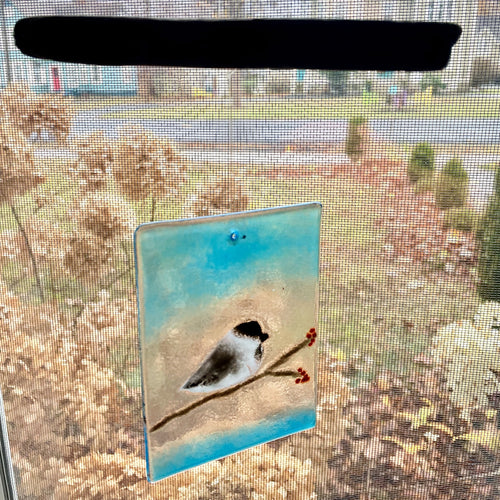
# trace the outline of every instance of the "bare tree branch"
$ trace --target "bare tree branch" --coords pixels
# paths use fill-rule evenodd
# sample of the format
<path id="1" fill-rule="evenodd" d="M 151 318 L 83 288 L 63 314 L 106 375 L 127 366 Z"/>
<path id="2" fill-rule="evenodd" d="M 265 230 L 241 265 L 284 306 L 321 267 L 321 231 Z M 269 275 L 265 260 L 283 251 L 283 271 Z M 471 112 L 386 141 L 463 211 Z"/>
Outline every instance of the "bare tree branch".
<path id="1" fill-rule="evenodd" d="M 16 210 L 13 204 L 10 204 L 10 208 L 13 215 L 21 233 L 25 242 L 26 247 L 33 267 L 33 272 L 36 282 L 40 299 L 43 303 L 45 299 L 41 283 L 40 275 L 37 264 L 36 259 L 34 254 L 28 237 L 24 227 Z"/>

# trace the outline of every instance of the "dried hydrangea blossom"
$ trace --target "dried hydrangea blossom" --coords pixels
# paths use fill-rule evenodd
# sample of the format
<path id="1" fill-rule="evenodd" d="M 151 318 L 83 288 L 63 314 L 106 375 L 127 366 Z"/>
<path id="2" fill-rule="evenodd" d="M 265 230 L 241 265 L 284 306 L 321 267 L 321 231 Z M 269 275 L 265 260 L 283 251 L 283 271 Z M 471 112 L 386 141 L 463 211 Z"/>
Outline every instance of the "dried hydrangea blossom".
<path id="1" fill-rule="evenodd" d="M 73 117 L 73 110 L 68 98 L 53 94 L 37 94 L 31 90 L 28 84 L 18 82 L 8 85 L 0 94 L 0 106 L 1 114 L 9 119 L 14 127 L 28 138 L 35 133 L 39 138 L 44 131 L 51 134 L 59 141 L 65 141 L 70 131 Z"/>
<path id="2" fill-rule="evenodd" d="M 500 327 L 500 303 L 491 301 L 483 303 L 479 308 L 474 318 L 474 323 L 475 327 L 479 329 L 494 330 L 499 331 Z"/>
<path id="3" fill-rule="evenodd" d="M 202 498 L 251 498 L 257 500 L 279 499 L 306 500 L 316 498 L 311 479 L 311 461 L 303 463 L 295 457 L 274 450 L 268 446 L 264 445 L 219 461 L 215 461 L 188 472 L 182 473 L 156 484 L 150 484 L 144 479 L 145 464 L 143 459 L 127 454 L 120 450 L 106 454 L 92 453 L 63 468 L 63 476 L 55 493 L 55 498 L 70 499 L 96 497 L 103 498 L 138 498 L 157 499 L 174 498 L 178 500 L 198 500 Z"/>
<path id="4" fill-rule="evenodd" d="M 16 261 L 20 258 L 21 250 L 19 246 L 18 235 L 18 231 L 14 230 L 5 230 L 0 233 L 0 264 L 5 265 L 8 261 L 12 262 Z"/>
<path id="5" fill-rule="evenodd" d="M 186 216 L 192 217 L 214 215 L 243 211 L 247 209 L 249 204 L 249 197 L 239 179 L 230 177 L 224 177 L 220 179 L 214 179 L 209 183 L 198 188 L 196 193 L 190 196 L 187 200 L 185 207 Z"/>
<path id="6" fill-rule="evenodd" d="M 97 301 L 86 304 L 76 322 L 74 330 L 75 339 L 82 349 L 88 349 L 88 353 L 92 355 L 94 359 L 104 364 L 109 361 L 109 351 L 119 345 L 121 353 L 126 347 L 132 351 L 133 356 L 124 356 L 120 364 L 123 371 L 130 371 L 132 367 L 137 367 L 139 363 L 137 341 L 135 333 L 137 325 L 137 308 L 134 296 L 124 299 L 111 299 L 109 292 L 103 290 L 99 293 Z M 125 340 L 129 332 L 129 343 Z"/>
<path id="7" fill-rule="evenodd" d="M 42 175 L 35 167 L 32 153 L 30 148 L 22 134 L 14 128 L 10 122 L 3 118 L 0 121 L 0 203 L 5 202 L 11 202 L 14 197 L 23 195 L 28 191 L 34 188 L 44 180 Z"/>
<path id="8" fill-rule="evenodd" d="M 434 340 L 433 355 L 437 361 L 446 363 L 447 371 L 447 384 L 451 391 L 450 399 L 456 404 L 461 406 L 467 412 L 470 408 L 487 406 L 488 402 L 488 394 L 500 391 L 500 383 L 491 369 L 500 371 L 500 336 L 498 331 L 490 328 L 476 328 L 476 325 L 469 321 L 463 321 L 456 323 L 452 323 L 439 330 Z"/>
<path id="9" fill-rule="evenodd" d="M 70 173 L 78 178 L 80 186 L 87 191 L 92 191 L 104 189 L 111 177 L 112 165 L 114 158 L 114 152 L 113 147 L 102 131 L 96 131 L 77 142 L 78 159 L 69 169 Z"/>
<path id="10" fill-rule="evenodd" d="M 67 234 L 61 228 L 58 223 L 54 223 L 46 219 L 36 219 L 32 218 L 25 222 L 24 226 L 24 230 L 30 242 L 31 249 L 38 263 L 54 264 L 53 269 L 57 272 L 57 266 L 61 264 L 65 254 L 65 250 Z M 18 251 L 16 258 L 28 266 L 30 257 L 21 232 L 17 231 L 13 242 L 17 245 Z"/>
<path id="11" fill-rule="evenodd" d="M 129 391 L 114 375 L 112 371 L 91 361 L 73 339 L 73 333 L 62 320 L 59 310 L 46 304 L 29 308 L 0 284 L 0 375 L 3 381 L 4 402 L 8 418 L 12 442 L 12 454 L 21 478 L 20 494 L 50 498 L 61 477 L 61 461 L 72 462 L 92 451 L 104 452 L 124 446 L 137 451 L 140 447 L 137 441 L 133 439 L 135 417 L 130 404 L 123 398 L 130 398 Z"/>
<path id="12" fill-rule="evenodd" d="M 77 222 L 78 226 L 104 240 L 121 239 L 131 239 L 133 231 L 136 225 L 135 215 L 129 204 L 117 195 L 106 192 L 89 193 L 75 203 L 75 207 L 70 212 L 70 216 Z"/>
<path id="13" fill-rule="evenodd" d="M 167 141 L 159 138 L 140 127 L 133 127 L 122 130 L 116 148 L 115 160 L 113 164 L 113 175 L 119 188 L 124 195 L 134 201 L 140 201 L 150 196 L 157 198 L 167 195 L 178 195 L 179 186 L 185 181 L 185 166 L 171 144 Z"/>
<path id="14" fill-rule="evenodd" d="M 134 295 L 124 299 L 112 299 L 109 292 L 102 289 L 99 293 L 96 301 L 86 304 L 84 309 L 79 319 L 82 324 L 87 324 L 93 329 L 101 331 L 106 329 L 120 326 L 135 327 L 137 323 L 137 308 Z"/>
<path id="15" fill-rule="evenodd" d="M 81 229 L 72 233 L 67 239 L 67 244 L 63 260 L 63 264 L 67 272 L 74 276 L 79 278 L 90 277 L 94 279 L 109 270 L 115 250 L 112 244 L 90 232 Z"/>

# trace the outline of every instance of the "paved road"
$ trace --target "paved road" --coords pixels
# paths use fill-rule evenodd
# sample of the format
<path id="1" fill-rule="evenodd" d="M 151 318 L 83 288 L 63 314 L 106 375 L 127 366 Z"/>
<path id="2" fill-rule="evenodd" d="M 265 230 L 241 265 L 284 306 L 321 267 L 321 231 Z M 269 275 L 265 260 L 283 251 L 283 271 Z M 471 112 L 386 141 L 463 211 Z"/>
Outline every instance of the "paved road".
<path id="1" fill-rule="evenodd" d="M 244 144 L 281 145 L 299 143 L 336 143 L 345 141 L 347 130 L 347 121 L 342 119 L 326 120 L 235 120 L 231 123 L 227 120 L 136 120 L 104 119 L 103 115 L 112 111 L 126 110 L 128 106 L 115 106 L 79 112 L 75 120 L 72 135 L 87 134 L 93 130 L 102 130 L 111 137 L 116 137 L 121 127 L 127 124 L 139 124 L 161 136 L 166 136 L 175 141 L 189 143 L 228 144 L 231 136 L 237 148 L 231 155 L 227 152 L 185 151 L 185 155 L 192 160 L 265 164 L 323 164 L 342 163 L 346 159 L 341 155 L 306 154 L 302 155 L 282 153 L 244 151 Z M 399 118 L 370 120 L 370 126 L 376 137 L 394 142 L 411 143 L 426 141 L 448 144 L 500 144 L 500 119 L 447 118 L 443 119 Z M 500 161 L 500 156 L 485 157 L 476 155 L 462 158 L 470 177 L 470 188 L 471 200 L 479 206 L 483 205 L 492 193 L 494 173 L 477 167 Z M 439 168 L 448 158 L 436 158 Z"/>
<path id="2" fill-rule="evenodd" d="M 228 120 L 188 120 L 178 119 L 156 120 L 147 119 L 141 120 L 108 119 L 102 118 L 106 113 L 126 108 L 113 107 L 89 110 L 80 112 L 75 119 L 72 135 L 80 135 L 99 129 L 112 137 L 116 137 L 120 128 L 127 124 L 140 124 L 162 136 L 166 136 L 175 141 L 180 142 L 219 144 L 230 143 L 230 136 L 235 144 L 274 144 L 278 145 L 298 143 L 336 143 L 344 141 L 347 133 L 347 120 L 342 119 L 294 120 L 261 120 L 239 119 L 232 122 Z M 404 143 L 414 143 L 425 141 L 447 144 L 500 144 L 500 118 L 483 119 L 475 118 L 454 118 L 432 119 L 415 117 L 411 119 L 405 118 L 383 119 L 370 120 L 370 126 L 375 136 L 385 140 Z"/>

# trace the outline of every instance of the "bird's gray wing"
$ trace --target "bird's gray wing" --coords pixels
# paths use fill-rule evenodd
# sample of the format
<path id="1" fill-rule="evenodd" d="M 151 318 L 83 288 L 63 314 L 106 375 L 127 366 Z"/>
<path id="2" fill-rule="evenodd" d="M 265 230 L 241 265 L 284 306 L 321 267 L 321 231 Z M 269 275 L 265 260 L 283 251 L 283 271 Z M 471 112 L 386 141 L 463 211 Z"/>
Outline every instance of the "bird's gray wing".
<path id="1" fill-rule="evenodd" d="M 238 370 L 239 363 L 235 355 L 236 353 L 234 348 L 229 341 L 225 338 L 220 341 L 212 352 L 207 357 L 193 375 L 187 381 L 182 387 L 182 389 L 190 389 L 194 387 L 210 385 L 221 379 L 225 376 Z"/>

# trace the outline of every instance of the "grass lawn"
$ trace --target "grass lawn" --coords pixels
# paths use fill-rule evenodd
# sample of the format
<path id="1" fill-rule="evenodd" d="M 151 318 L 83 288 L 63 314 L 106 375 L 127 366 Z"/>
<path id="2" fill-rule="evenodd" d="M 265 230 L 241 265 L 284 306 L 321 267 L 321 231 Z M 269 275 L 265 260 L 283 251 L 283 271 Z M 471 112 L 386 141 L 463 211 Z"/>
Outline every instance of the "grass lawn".
<path id="1" fill-rule="evenodd" d="M 234 109 L 230 103 L 209 99 L 187 102 L 159 102 L 151 107 L 145 108 L 127 109 L 106 113 L 104 117 L 110 119 L 204 119 L 208 120 L 233 118 L 238 119 L 325 119 L 348 118 L 363 114 L 371 119 L 384 118 L 443 118 L 447 117 L 462 118 L 466 117 L 477 118 L 500 118 L 500 99 L 494 96 L 481 97 L 475 96 L 436 96 L 428 103 L 409 103 L 403 110 L 390 109 L 381 98 L 376 102 L 365 102 L 362 97 L 311 99 L 282 99 L 252 100 L 245 100 L 240 108 Z M 111 105 L 111 101 L 99 101 L 104 106 Z M 138 100 L 128 100 L 131 106 L 138 103 Z M 115 104 L 124 103 L 116 100 Z"/>

